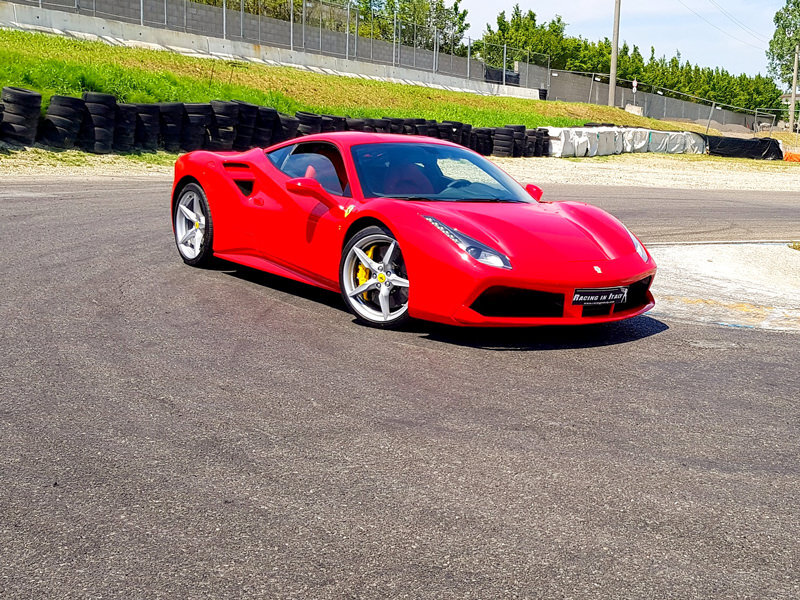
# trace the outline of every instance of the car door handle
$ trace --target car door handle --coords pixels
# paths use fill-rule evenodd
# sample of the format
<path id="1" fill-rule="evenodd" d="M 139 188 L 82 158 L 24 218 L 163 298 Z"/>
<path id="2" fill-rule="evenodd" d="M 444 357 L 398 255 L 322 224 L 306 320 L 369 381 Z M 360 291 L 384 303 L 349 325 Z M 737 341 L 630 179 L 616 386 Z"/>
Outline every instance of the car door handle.
<path id="1" fill-rule="evenodd" d="M 257 206 L 263 206 L 264 204 L 264 202 L 262 198 L 258 197 L 253 197 L 252 200 L 253 204 Z"/>

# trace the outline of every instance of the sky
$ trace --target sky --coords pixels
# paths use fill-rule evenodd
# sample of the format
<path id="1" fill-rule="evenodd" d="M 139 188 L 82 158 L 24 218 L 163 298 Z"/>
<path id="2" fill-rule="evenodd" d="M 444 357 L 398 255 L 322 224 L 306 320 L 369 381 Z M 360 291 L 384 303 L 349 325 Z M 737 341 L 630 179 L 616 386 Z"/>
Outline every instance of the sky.
<path id="1" fill-rule="evenodd" d="M 626 41 L 630 47 L 637 44 L 646 61 L 650 55 L 650 47 L 654 46 L 658 57 L 665 55 L 669 57 L 680 51 L 682 60 L 708 67 L 723 67 L 732 74 L 767 75 L 767 61 L 765 53 L 774 32 L 773 16 L 785 4 L 784 0 L 621 0 L 620 45 Z M 557 2 L 550 0 L 497 0 L 493 2 L 482 0 L 462 0 L 461 6 L 468 10 L 469 37 L 479 38 L 489 22 L 496 30 L 496 16 L 503 9 L 509 17 L 515 3 L 519 3 L 522 11 L 533 10 L 539 23 L 547 22 L 559 14 L 567 24 L 566 34 L 595 41 L 605 37 L 612 38 L 615 0 L 568 0 Z"/>

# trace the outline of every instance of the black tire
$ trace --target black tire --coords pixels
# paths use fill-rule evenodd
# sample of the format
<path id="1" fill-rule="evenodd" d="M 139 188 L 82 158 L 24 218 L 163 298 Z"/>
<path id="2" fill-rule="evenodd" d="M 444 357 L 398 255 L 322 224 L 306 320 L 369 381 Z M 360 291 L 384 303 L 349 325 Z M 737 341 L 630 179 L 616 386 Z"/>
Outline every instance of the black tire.
<path id="1" fill-rule="evenodd" d="M 201 268 L 209 266 L 213 260 L 213 220 L 205 194 L 201 186 L 195 183 L 187 183 L 176 195 L 172 210 L 172 220 L 176 247 L 183 261 L 188 265 Z M 201 246 L 196 256 L 192 256 L 181 249 L 177 220 L 180 204 L 189 194 L 195 194 L 204 214 L 205 224 Z"/>
<path id="2" fill-rule="evenodd" d="M 5 105 L 5 114 L 12 115 L 16 115 L 28 119 L 34 119 L 39 117 L 41 113 L 41 106 L 30 106 L 7 103 Z"/>
<path id="3" fill-rule="evenodd" d="M 28 125 L 23 125 L 7 122 L 4 120 L 0 125 L 0 139 L 14 143 L 27 146 L 33 144 L 36 138 L 37 126 L 32 127 Z"/>
<path id="4" fill-rule="evenodd" d="M 27 107 L 34 107 L 41 108 L 42 97 L 40 93 L 22 88 L 8 86 L 3 88 L 0 93 L 0 97 L 5 105 L 17 105 Z"/>
<path id="5" fill-rule="evenodd" d="M 408 286 L 407 275 L 401 249 L 394 236 L 387 228 L 380 226 L 369 226 L 356 233 L 344 246 L 340 260 L 339 280 L 342 296 L 346 305 L 360 323 L 373 327 L 388 329 L 397 328 L 408 321 Z M 360 262 L 353 252 L 354 246 L 369 246 L 374 243 L 373 252 L 383 252 L 379 257 L 373 253 L 371 258 L 376 262 L 381 263 L 382 271 L 366 273 L 363 276 L 383 280 L 377 283 L 378 287 L 351 297 L 348 293 L 359 286 L 362 280 L 356 278 L 361 274 Z M 383 290 L 379 289 L 382 283 L 386 292 L 390 318 L 384 318 L 380 312 L 382 305 L 378 299 Z M 391 243 L 396 243 L 395 249 L 388 264 L 382 260 Z M 391 286 L 391 281 L 406 281 L 406 286 L 397 285 Z"/>
<path id="6" fill-rule="evenodd" d="M 117 101 L 115 96 L 111 94 L 100 93 L 96 92 L 83 92 L 82 99 L 87 103 L 100 104 L 112 107 L 116 105 Z"/>
<path id="7" fill-rule="evenodd" d="M 48 111 L 52 108 L 60 107 L 61 108 L 74 111 L 81 111 L 85 109 L 85 102 L 83 99 L 70 96 L 58 95 L 52 95 L 48 107 Z"/>

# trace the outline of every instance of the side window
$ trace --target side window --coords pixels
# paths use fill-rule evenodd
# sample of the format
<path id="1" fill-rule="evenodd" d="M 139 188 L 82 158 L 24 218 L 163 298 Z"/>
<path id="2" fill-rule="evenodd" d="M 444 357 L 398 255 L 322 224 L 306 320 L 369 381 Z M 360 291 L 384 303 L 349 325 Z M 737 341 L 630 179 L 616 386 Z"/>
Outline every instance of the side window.
<path id="1" fill-rule="evenodd" d="M 337 148 L 331 144 L 318 142 L 297 144 L 289 155 L 279 164 L 275 166 L 289 177 L 309 177 L 317 180 L 325 190 L 332 194 L 350 197 L 350 189 L 343 160 Z"/>
<path id="2" fill-rule="evenodd" d="M 266 154 L 267 158 L 271 161 L 274 166 L 280 170 L 283 170 L 283 165 L 286 159 L 292 152 L 297 146 L 296 143 L 295 145 L 290 145 L 273 151 Z"/>

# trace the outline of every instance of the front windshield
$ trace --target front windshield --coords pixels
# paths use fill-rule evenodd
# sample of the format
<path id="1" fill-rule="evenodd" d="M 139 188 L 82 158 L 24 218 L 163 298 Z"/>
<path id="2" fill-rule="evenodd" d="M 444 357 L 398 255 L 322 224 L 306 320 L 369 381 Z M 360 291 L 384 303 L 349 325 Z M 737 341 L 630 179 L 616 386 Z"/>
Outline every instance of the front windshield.
<path id="1" fill-rule="evenodd" d="M 352 146 L 352 154 L 357 172 L 365 197 L 378 197 L 446 201 L 499 202 L 535 202 L 521 187 L 521 186 L 489 161 L 465 149 L 438 144 L 409 142 L 405 143 L 381 143 Z"/>

